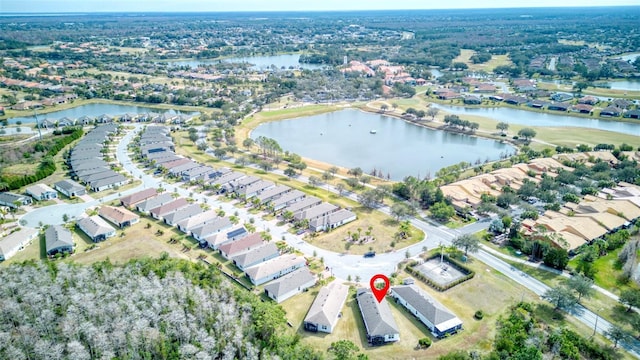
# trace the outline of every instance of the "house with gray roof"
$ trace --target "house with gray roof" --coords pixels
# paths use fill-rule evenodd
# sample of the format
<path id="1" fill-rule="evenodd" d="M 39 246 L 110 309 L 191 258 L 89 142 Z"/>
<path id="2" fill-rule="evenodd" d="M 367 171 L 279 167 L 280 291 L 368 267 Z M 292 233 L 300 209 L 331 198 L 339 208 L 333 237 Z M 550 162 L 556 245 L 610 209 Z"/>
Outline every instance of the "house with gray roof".
<path id="1" fill-rule="evenodd" d="M 321 204 L 323 202 L 319 198 L 312 196 L 305 196 L 304 198 L 298 201 L 292 203 L 283 209 L 283 213 L 289 211 L 295 214 L 297 213 L 316 206 Z"/>
<path id="2" fill-rule="evenodd" d="M 369 288 L 361 288 L 357 290 L 356 298 L 363 320 L 366 330 L 368 343 L 373 346 L 382 345 L 394 342 L 399 341 L 400 337 L 399 330 L 386 299 L 384 299 L 379 303 Z"/>
<path id="3" fill-rule="evenodd" d="M 236 194 L 247 199 L 257 195 L 262 192 L 275 186 L 275 184 L 271 181 L 265 180 L 261 180 L 240 189 L 236 190 Z"/>
<path id="4" fill-rule="evenodd" d="M 45 184 L 36 184 L 26 188 L 25 192 L 36 200 L 39 201 L 47 200 L 57 198 L 57 191 Z"/>
<path id="5" fill-rule="evenodd" d="M 96 182 L 99 180 L 110 178 L 118 175 L 120 174 L 112 170 L 106 170 L 108 171 L 104 171 L 92 173 L 84 176 L 78 176 L 81 181 L 88 184 Z"/>
<path id="6" fill-rule="evenodd" d="M 400 286 L 395 286 L 391 288 L 391 295 L 398 303 L 402 305 L 413 315 L 419 320 L 426 325 L 435 337 L 440 338 L 444 337 L 449 334 L 453 334 L 462 329 L 462 321 L 453 313 L 438 301 L 423 290 L 414 285 L 404 285 Z"/>
<path id="7" fill-rule="evenodd" d="M 345 209 L 341 209 L 339 210 L 328 214 L 328 215 L 319 217 L 314 219 L 309 222 L 309 228 L 313 231 L 317 232 L 322 231 L 331 230 L 357 219 L 357 215 L 353 212 Z"/>
<path id="8" fill-rule="evenodd" d="M 305 193 L 299 190 L 295 189 L 282 195 L 269 201 L 268 205 L 273 208 L 273 211 L 277 211 L 282 209 L 292 204 L 305 198 Z"/>
<path id="9" fill-rule="evenodd" d="M 0 238 L 0 261 L 4 261 L 9 259 L 13 256 L 19 251 L 24 249 L 38 234 L 38 230 L 30 228 L 23 228 L 4 237 Z"/>
<path id="10" fill-rule="evenodd" d="M 48 256 L 52 256 L 58 253 L 72 253 L 75 248 L 75 243 L 74 243 L 71 231 L 65 227 L 61 225 L 53 225 L 48 227 L 45 231 L 45 242 L 46 252 Z"/>
<path id="11" fill-rule="evenodd" d="M 330 214 L 339 210 L 339 207 L 329 203 L 323 202 L 317 205 L 300 211 L 294 214 L 294 220 L 305 220 L 312 221 L 324 217 L 326 217 Z"/>
<path id="12" fill-rule="evenodd" d="M 224 232 L 215 233 L 204 238 L 204 240 L 199 242 L 202 247 L 208 247 L 214 250 L 218 250 L 218 247 L 229 242 L 237 240 L 243 238 L 249 234 L 245 228 L 241 225 L 236 225 Z"/>
<path id="13" fill-rule="evenodd" d="M 235 192 L 248 186 L 252 184 L 262 180 L 261 178 L 255 176 L 247 175 L 248 176 L 241 177 L 235 180 L 229 182 L 223 186 L 227 192 Z"/>
<path id="14" fill-rule="evenodd" d="M 198 166 L 200 167 L 193 168 L 188 170 L 181 173 L 182 181 L 186 181 L 185 182 L 197 180 L 201 178 L 203 178 L 209 174 L 214 172 L 216 170 L 211 167 L 207 166 Z"/>
<path id="15" fill-rule="evenodd" d="M 186 158 L 180 158 L 175 160 L 167 162 L 157 163 L 156 162 L 156 167 L 161 167 L 167 170 L 170 170 L 178 166 L 186 164 L 191 162 L 191 160 Z"/>
<path id="16" fill-rule="evenodd" d="M 321 288 L 309 310 L 304 320 L 304 329 L 311 332 L 319 332 L 332 333 L 336 326 L 349 292 L 349 287 L 337 280 L 335 280 L 328 285 Z"/>
<path id="17" fill-rule="evenodd" d="M 113 188 L 119 186 L 125 185 L 129 181 L 126 177 L 120 174 L 116 173 L 114 176 L 93 181 L 88 184 L 91 189 L 96 192 L 102 191 Z"/>
<path id="18" fill-rule="evenodd" d="M 31 198 L 27 196 L 8 192 L 0 192 L 0 206 L 5 206 L 14 209 L 18 207 L 15 203 L 20 203 L 20 206 L 27 205 L 31 204 L 32 202 Z"/>
<path id="19" fill-rule="evenodd" d="M 202 243 L 206 242 L 206 238 L 216 233 L 220 233 L 224 230 L 231 228 L 233 224 L 229 217 L 217 217 L 215 220 L 209 221 L 202 225 L 196 227 L 191 230 L 191 235 L 197 240 Z"/>
<path id="20" fill-rule="evenodd" d="M 219 218 L 217 214 L 217 210 L 208 210 L 189 217 L 181 221 L 177 225 L 178 229 L 187 234 L 187 235 L 191 235 L 193 230 L 202 225 L 215 222 Z"/>
<path id="21" fill-rule="evenodd" d="M 239 269 L 243 271 L 247 268 L 261 263 L 276 257 L 280 255 L 279 251 L 275 243 L 271 242 L 266 242 L 253 249 L 236 255 L 231 258 L 233 262 Z"/>
<path id="22" fill-rule="evenodd" d="M 173 195 L 168 193 L 164 193 L 148 198 L 147 199 L 135 205 L 136 210 L 144 214 L 148 214 L 150 210 L 156 208 L 161 205 L 166 204 L 174 200 Z"/>
<path id="23" fill-rule="evenodd" d="M 187 206 L 179 209 L 164 216 L 164 222 L 169 225 L 174 226 L 180 222 L 188 218 L 196 215 L 203 212 L 203 210 L 199 204 L 191 204 Z"/>
<path id="24" fill-rule="evenodd" d="M 84 181 L 84 179 L 88 176 L 95 174 L 102 173 L 108 173 L 112 174 L 114 172 L 108 167 L 97 167 L 97 168 L 78 170 L 74 172 L 76 177 Z"/>
<path id="25" fill-rule="evenodd" d="M 54 183 L 54 188 L 69 198 L 73 198 L 77 196 L 81 196 L 86 194 L 86 190 L 85 187 L 76 182 L 72 180 L 62 180 Z"/>
<path id="26" fill-rule="evenodd" d="M 212 185 L 219 185 L 223 187 L 229 183 L 236 180 L 241 178 L 246 177 L 246 174 L 239 172 L 232 171 L 217 178 L 212 181 L 211 182 Z"/>
<path id="27" fill-rule="evenodd" d="M 247 268 L 245 272 L 248 279 L 255 285 L 260 285 L 283 276 L 305 265 L 307 260 L 303 257 L 293 254 L 285 254 Z"/>
<path id="28" fill-rule="evenodd" d="M 131 207 L 136 204 L 146 200 L 155 196 L 158 194 L 157 190 L 154 188 L 149 188 L 121 197 L 120 200 L 121 205 L 127 207 Z"/>
<path id="29" fill-rule="evenodd" d="M 175 161 L 183 159 L 182 157 L 178 155 L 172 154 L 172 155 L 164 157 L 157 158 L 152 161 L 154 161 L 154 165 L 156 168 L 161 167 L 165 164 L 171 163 Z M 191 161 L 187 159 L 184 160 L 188 160 L 184 163 Z"/>
<path id="30" fill-rule="evenodd" d="M 303 267 L 297 270 L 296 270 L 291 273 L 271 282 L 263 287 L 266 295 L 278 303 L 280 303 L 295 295 L 300 293 L 315 285 L 317 280 L 315 275 L 309 271 L 307 267 Z"/>
<path id="31" fill-rule="evenodd" d="M 169 170 L 169 174 L 172 176 L 178 176 L 184 171 L 185 171 L 198 167 L 202 166 L 201 165 L 191 160 L 190 161 L 184 164 L 175 167 Z"/>
<path id="32" fill-rule="evenodd" d="M 165 216 L 171 213 L 189 205 L 189 202 L 184 198 L 178 198 L 173 201 L 159 206 L 149 211 L 150 215 L 155 219 L 159 220 L 163 220 Z"/>
<path id="33" fill-rule="evenodd" d="M 274 199 L 281 196 L 286 193 L 290 192 L 292 190 L 290 187 L 283 185 L 278 185 L 273 187 L 272 187 L 263 191 L 256 195 L 256 197 L 260 202 L 261 204 L 265 204 Z"/>
<path id="34" fill-rule="evenodd" d="M 106 240 L 107 238 L 115 236 L 116 232 L 115 229 L 104 220 L 95 214 L 94 216 L 86 217 L 78 221 L 77 221 L 76 225 L 94 242 L 98 242 Z"/>

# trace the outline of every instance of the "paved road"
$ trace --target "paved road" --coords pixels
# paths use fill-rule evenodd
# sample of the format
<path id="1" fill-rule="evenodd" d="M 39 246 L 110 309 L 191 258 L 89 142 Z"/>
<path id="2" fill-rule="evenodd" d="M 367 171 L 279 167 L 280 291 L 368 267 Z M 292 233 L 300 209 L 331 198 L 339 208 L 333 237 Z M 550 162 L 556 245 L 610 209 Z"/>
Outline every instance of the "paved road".
<path id="1" fill-rule="evenodd" d="M 287 233 L 287 226 L 277 226 L 277 220 L 265 221 L 248 213 L 247 209 L 240 209 L 227 202 L 220 202 L 214 197 L 208 197 L 176 184 L 168 184 L 161 179 L 145 173 L 132 163 L 126 147 L 135 135 L 142 129 L 141 125 L 136 125 L 135 130 L 127 132 L 119 143 L 116 150 L 116 158 L 131 175 L 141 180 L 143 184 L 120 194 L 116 194 L 103 198 L 104 203 L 145 188 L 161 186 L 171 192 L 177 191 L 183 197 L 193 197 L 196 201 L 206 203 L 212 207 L 222 209 L 228 214 L 238 213 L 240 218 L 246 221 L 252 217 L 257 230 L 268 230 L 276 240 L 283 239 L 291 246 L 309 256 L 316 255 L 324 258 L 325 265 L 329 267 L 333 275 L 342 279 L 357 278 L 365 285 L 374 274 L 384 273 L 388 275 L 395 272 L 397 263 L 405 259 L 407 250 L 412 257 L 422 253 L 424 247 L 430 249 L 442 245 L 449 246 L 455 237 L 467 233 L 474 233 L 489 226 L 489 222 L 477 222 L 458 229 L 450 229 L 443 226 L 438 226 L 419 219 L 410 219 L 411 223 L 427 235 L 423 241 L 403 249 L 378 255 L 374 258 L 366 258 L 362 256 L 336 253 L 318 248 L 304 241 L 298 236 Z M 502 273 L 531 291 L 540 296 L 550 289 L 547 285 L 519 270 L 487 251 L 481 250 L 472 255 L 490 267 Z M 62 224 L 62 214 L 66 213 L 70 216 L 78 216 L 88 207 L 98 205 L 101 201 L 95 200 L 87 203 L 56 205 L 37 209 L 21 218 L 27 221 L 27 226 L 35 227 L 41 221 L 45 224 Z M 584 307 L 578 306 L 570 313 L 590 328 L 594 328 L 597 320 L 597 332 L 602 334 L 612 325 Z M 620 344 L 635 357 L 640 358 L 640 343 L 635 338 Z M 382 206 L 378 210 L 388 214 L 391 212 L 388 206 Z M 352 193 L 345 196 L 357 201 L 357 196 Z M 333 187 L 325 186 L 329 191 L 338 192 Z M 304 177 L 300 176 L 298 180 L 309 181 Z"/>

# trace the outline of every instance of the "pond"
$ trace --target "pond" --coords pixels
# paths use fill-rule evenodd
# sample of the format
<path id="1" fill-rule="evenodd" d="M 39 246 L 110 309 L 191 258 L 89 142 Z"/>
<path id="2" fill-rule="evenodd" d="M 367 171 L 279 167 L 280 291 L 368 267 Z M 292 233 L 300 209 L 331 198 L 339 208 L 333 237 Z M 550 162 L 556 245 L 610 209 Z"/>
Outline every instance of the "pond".
<path id="1" fill-rule="evenodd" d="M 471 162 L 499 159 L 502 154 L 511 154 L 516 151 L 512 146 L 492 140 L 425 128 L 391 117 L 348 109 L 341 111 L 301 118 L 266 123 L 259 126 L 250 134 L 253 139 L 263 136 L 275 139 L 283 149 L 305 157 L 348 168 L 361 167 L 366 174 L 375 169 L 393 180 L 400 180 L 409 175 L 420 177 L 433 176 L 441 168 L 464 161 Z"/>
<path id="2" fill-rule="evenodd" d="M 170 61 L 168 64 L 180 66 L 188 66 L 194 68 L 202 64 L 214 64 L 222 62 L 231 63 L 248 63 L 253 65 L 250 69 L 257 70 L 264 70 L 268 69 L 273 65 L 279 69 L 283 67 L 287 69 L 291 67 L 296 68 L 300 68 L 312 70 L 315 69 L 322 69 L 324 65 L 299 63 L 300 54 L 281 54 L 283 55 L 265 56 L 237 57 L 224 59 L 198 60 Z"/>
<path id="3" fill-rule="evenodd" d="M 640 79 L 633 79 L 631 80 L 613 81 L 605 83 L 608 87 L 615 90 L 638 91 L 640 91 Z"/>
<path id="4" fill-rule="evenodd" d="M 577 127 L 597 129 L 640 136 L 640 122 L 634 123 L 620 122 L 595 118 L 576 117 L 565 115 L 558 115 L 547 113 L 542 113 L 524 110 L 501 107 L 491 108 L 469 108 L 457 106 L 434 104 L 432 105 L 447 112 L 459 115 L 474 115 L 492 119 L 496 121 L 532 126 L 555 127 Z"/>
<path id="5" fill-rule="evenodd" d="M 38 114 L 38 120 L 51 119 L 57 120 L 66 117 L 74 119 L 84 116 L 96 117 L 105 114 L 113 116 L 128 113 L 136 114 L 149 113 L 191 114 L 197 114 L 197 112 L 189 112 L 174 110 L 159 109 L 144 106 L 96 103 L 91 103 L 59 111 L 52 112 L 44 114 Z M 35 123 L 35 116 L 26 116 L 24 117 L 15 117 L 9 119 L 9 123 L 16 123 L 16 121 L 20 121 L 23 123 Z"/>

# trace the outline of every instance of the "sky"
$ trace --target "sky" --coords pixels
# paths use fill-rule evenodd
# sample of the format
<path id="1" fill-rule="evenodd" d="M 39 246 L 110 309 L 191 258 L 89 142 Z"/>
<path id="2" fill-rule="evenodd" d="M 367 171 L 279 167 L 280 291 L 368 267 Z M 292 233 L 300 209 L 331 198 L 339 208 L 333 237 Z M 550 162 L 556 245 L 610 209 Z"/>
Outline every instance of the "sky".
<path id="1" fill-rule="evenodd" d="M 452 9 L 485 8 L 540 7 L 608 6 L 640 5 L 640 0 L 531 0 L 527 1 L 501 0 L 451 0 L 445 1 L 423 0 L 398 0 L 394 1 L 382 0 L 244 0 L 231 1 L 227 0 L 0 0 L 0 14 L 11 12 L 34 12 L 43 13 L 66 12 L 199 12 L 234 11 L 315 11 L 338 10 L 376 10 L 399 9 Z"/>

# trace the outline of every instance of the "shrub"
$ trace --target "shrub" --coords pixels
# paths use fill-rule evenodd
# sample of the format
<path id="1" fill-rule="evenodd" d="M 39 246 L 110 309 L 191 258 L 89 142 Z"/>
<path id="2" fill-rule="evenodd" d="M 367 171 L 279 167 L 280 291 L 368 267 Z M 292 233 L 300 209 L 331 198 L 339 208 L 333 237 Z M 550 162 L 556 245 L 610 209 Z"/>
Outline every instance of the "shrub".
<path id="1" fill-rule="evenodd" d="M 431 339 L 427 337 L 419 339 L 418 344 L 419 348 L 425 349 L 430 347 L 432 343 Z"/>
<path id="2" fill-rule="evenodd" d="M 474 315 L 474 318 L 477 320 L 482 320 L 484 316 L 484 314 L 482 310 L 477 310 Z"/>

